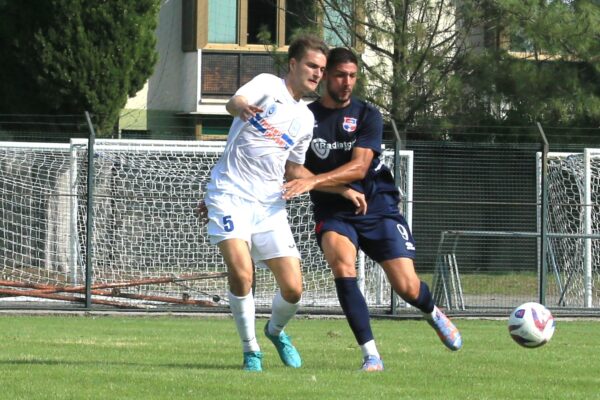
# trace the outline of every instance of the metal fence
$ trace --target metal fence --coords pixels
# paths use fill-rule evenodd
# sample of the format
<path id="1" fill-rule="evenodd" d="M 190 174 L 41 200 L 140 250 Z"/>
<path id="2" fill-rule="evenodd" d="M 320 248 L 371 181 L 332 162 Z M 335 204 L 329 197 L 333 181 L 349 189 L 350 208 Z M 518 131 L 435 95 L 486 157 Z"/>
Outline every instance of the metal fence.
<path id="1" fill-rule="evenodd" d="M 412 229 L 417 245 L 416 269 L 422 279 L 429 283 L 439 304 L 455 313 L 484 314 L 504 313 L 525 301 L 541 301 L 557 312 L 600 314 L 599 274 L 595 256 L 599 253 L 598 229 L 594 224 L 596 214 L 600 215 L 594 183 L 594 168 L 580 167 L 571 156 L 568 168 L 543 157 L 544 143 L 534 126 L 528 141 L 513 143 L 494 143 L 490 131 L 456 135 L 429 135 L 426 141 L 415 135 L 401 142 L 402 148 L 412 154 L 412 196 L 404 198 L 403 210 L 411 210 Z M 0 293 L 0 307 L 101 307 L 115 307 L 109 302 L 90 304 L 61 300 L 56 287 L 45 287 L 46 281 Z M 1 196 L 4 206 L 0 214 L 6 215 L 8 209 L 35 203 L 41 205 L 35 218 L 60 220 L 60 216 L 51 212 L 59 206 L 26 195 L 31 189 L 3 184 Z M 43 141 L 44 129 L 29 128 L 23 134 L 16 128 L 15 117 L 0 119 L 0 133 L 12 141 Z M 0 242 L 2 255 L 9 255 L 18 236 L 28 232 L 26 217 L 17 223 L 0 218 L 5 234 Z M 392 293 L 378 291 L 388 297 L 371 308 L 374 313 L 415 313 L 413 309 L 396 297 L 388 300 Z M 115 287 L 81 288 L 86 283 L 80 280 L 78 290 L 102 300 L 107 295 L 126 291 Z M 588 145 L 554 145 L 550 140 L 550 153 L 560 151 L 583 155 Z M 22 283 L 28 281 L 31 271 L 17 266 L 24 260 L 5 261 L 1 271 L 20 270 Z M 24 299 L 16 290 L 44 290 L 49 296 Z M 387 284 L 378 267 L 366 260 L 367 272 Z M 43 175 L 44 170 L 26 162 L 18 168 Z M 326 308 L 309 309 L 313 312 L 341 312 L 337 305 L 328 304 Z M 29 229 L 34 239 L 41 242 L 48 239 L 45 233 Z M 80 129 L 76 134 L 68 132 L 63 139 L 66 144 L 70 137 L 81 137 L 89 134 Z M 80 217 L 68 222 L 82 230 L 87 222 Z M 202 307 L 207 304 L 181 301 L 177 307 Z M 173 280 L 161 283 L 185 288 L 187 283 Z M 160 283 L 143 281 L 139 284 L 150 290 Z M 53 142 L 61 142 L 60 129 L 53 129 Z M 80 198 L 79 208 L 85 204 L 85 192 L 74 194 Z M 542 176 L 545 169 L 555 180 L 543 181 Z M 19 204 L 11 204 L 5 199 L 20 196 Z M 103 193 L 96 204 L 110 204 Z M 216 279 L 224 279 L 222 271 L 215 268 Z M 55 238 L 66 233 L 59 229 L 52 232 Z M 67 159 L 62 170 L 73 168 Z M 3 170 L 17 167 L 4 162 Z M 68 187 L 69 181 L 60 181 L 61 186 Z M 550 191 L 546 197 L 542 190 L 545 186 Z M 149 243 L 141 243 L 145 249 L 153 246 Z M 216 252 L 206 252 L 213 260 Z M 30 177 L 30 183 L 36 183 L 36 177 Z M 43 253 L 44 245 L 35 248 Z M 388 143 L 389 149 L 399 143 Z M 124 223 L 117 218 L 113 224 Z M 119 257 L 107 253 L 106 257 Z"/>
<path id="2" fill-rule="evenodd" d="M 598 210 L 595 196 L 585 198 L 584 170 L 573 171 L 565 178 L 564 167 L 547 160 L 542 164 L 543 143 L 500 144 L 469 142 L 409 141 L 406 147 L 415 152 L 414 177 L 413 232 L 417 242 L 417 271 L 431 282 L 438 303 L 456 311 L 486 313 L 504 312 L 526 301 L 539 301 L 560 312 L 598 312 L 600 305 L 598 262 L 594 261 L 600 245 L 597 227 L 585 224 L 595 218 Z M 544 164 L 554 181 L 542 182 Z M 577 154 L 584 154 L 579 144 L 570 148 Z M 549 193 L 545 199 L 542 195 L 543 182 Z M 591 186 L 591 193 L 597 193 L 598 189 Z M 563 174 L 562 183 L 555 177 Z M 566 191 L 571 197 L 559 196 Z M 591 256 L 585 256 L 586 247 Z M 590 211 L 586 219 L 585 209 Z"/>

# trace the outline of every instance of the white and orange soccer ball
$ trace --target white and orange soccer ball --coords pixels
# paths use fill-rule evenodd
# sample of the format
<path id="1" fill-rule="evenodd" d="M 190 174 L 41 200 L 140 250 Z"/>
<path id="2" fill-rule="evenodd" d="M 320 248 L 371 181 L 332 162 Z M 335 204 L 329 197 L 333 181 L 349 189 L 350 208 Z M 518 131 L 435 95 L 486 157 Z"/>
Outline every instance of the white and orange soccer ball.
<path id="1" fill-rule="evenodd" d="M 554 333 L 555 327 L 555 321 L 550 311 L 544 305 L 534 302 L 527 302 L 515 308 L 510 315 L 508 322 L 508 329 L 511 336 L 514 341 L 523 347 L 532 348 L 540 347 L 550 341 Z"/>

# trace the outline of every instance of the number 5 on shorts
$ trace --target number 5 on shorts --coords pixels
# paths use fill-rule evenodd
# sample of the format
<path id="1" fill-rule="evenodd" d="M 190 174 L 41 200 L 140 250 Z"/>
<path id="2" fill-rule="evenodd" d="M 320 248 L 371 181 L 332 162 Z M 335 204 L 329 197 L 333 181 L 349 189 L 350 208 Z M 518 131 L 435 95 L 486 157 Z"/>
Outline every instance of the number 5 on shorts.
<path id="1" fill-rule="evenodd" d="M 234 230 L 234 225 L 230 215 L 227 215 L 222 218 L 223 225 L 224 229 L 226 232 L 230 232 Z"/>

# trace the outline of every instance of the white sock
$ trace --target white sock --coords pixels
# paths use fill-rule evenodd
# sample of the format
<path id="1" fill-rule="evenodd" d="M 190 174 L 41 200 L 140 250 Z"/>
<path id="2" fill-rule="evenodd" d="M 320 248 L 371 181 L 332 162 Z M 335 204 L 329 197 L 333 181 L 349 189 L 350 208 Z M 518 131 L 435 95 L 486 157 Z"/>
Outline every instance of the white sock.
<path id="1" fill-rule="evenodd" d="M 228 292 L 229 303 L 236 325 L 238 333 L 240 337 L 244 352 L 255 351 L 260 351 L 255 332 L 255 305 L 252 290 L 246 296 L 240 297 L 236 296 L 230 292 Z"/>
<path id="2" fill-rule="evenodd" d="M 371 340 L 361 345 L 360 346 L 363 356 L 364 359 L 368 356 L 376 356 L 377 358 L 381 358 L 377 350 L 377 348 L 374 340 Z"/>
<path id="3" fill-rule="evenodd" d="M 278 336 L 282 332 L 287 324 L 294 316 L 299 308 L 300 302 L 293 304 L 286 301 L 281 295 L 280 291 L 278 290 L 273 299 L 272 304 L 271 318 L 267 329 L 270 335 Z"/>
<path id="4" fill-rule="evenodd" d="M 424 313 L 425 318 L 431 321 L 436 319 L 436 314 L 438 310 L 437 306 L 434 306 L 434 308 L 431 313 Z"/>

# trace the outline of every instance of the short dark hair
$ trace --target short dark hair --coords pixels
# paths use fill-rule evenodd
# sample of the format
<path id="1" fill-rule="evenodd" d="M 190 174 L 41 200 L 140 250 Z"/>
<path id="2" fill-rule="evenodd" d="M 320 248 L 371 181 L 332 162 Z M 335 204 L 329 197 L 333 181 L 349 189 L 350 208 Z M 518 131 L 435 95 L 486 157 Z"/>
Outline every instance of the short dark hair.
<path id="1" fill-rule="evenodd" d="M 309 50 L 320 51 L 327 57 L 329 50 L 327 46 L 324 41 L 315 35 L 311 34 L 305 34 L 295 39 L 290 45 L 288 51 L 288 62 L 293 58 L 297 60 L 301 60 Z"/>
<path id="2" fill-rule="evenodd" d="M 327 59 L 326 70 L 332 69 L 338 65 L 344 63 L 353 63 L 358 66 L 359 65 L 357 57 L 352 50 L 344 47 L 338 47 L 330 50 Z"/>

